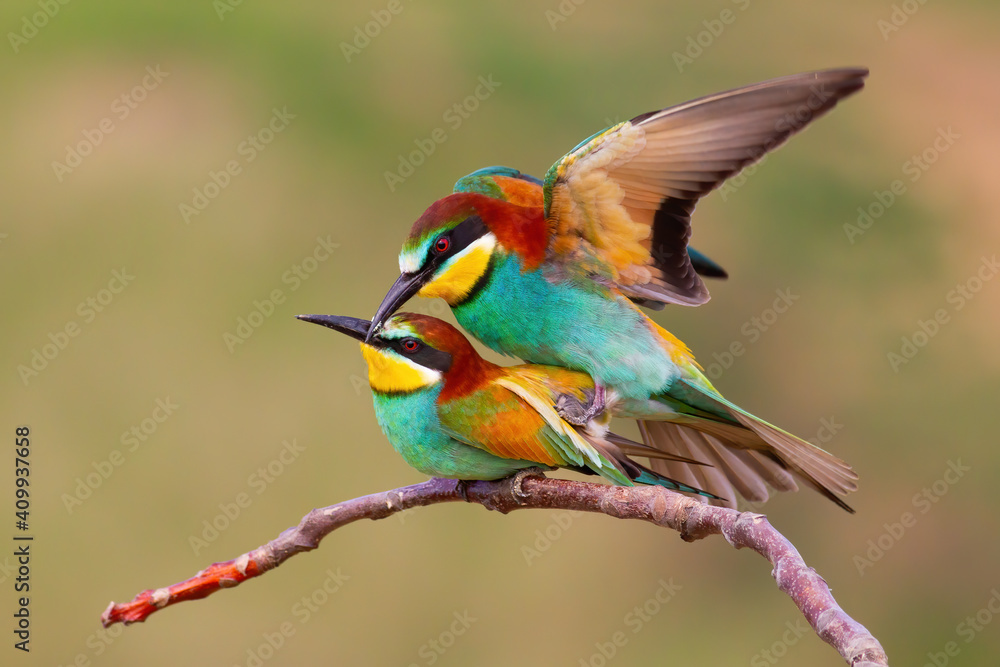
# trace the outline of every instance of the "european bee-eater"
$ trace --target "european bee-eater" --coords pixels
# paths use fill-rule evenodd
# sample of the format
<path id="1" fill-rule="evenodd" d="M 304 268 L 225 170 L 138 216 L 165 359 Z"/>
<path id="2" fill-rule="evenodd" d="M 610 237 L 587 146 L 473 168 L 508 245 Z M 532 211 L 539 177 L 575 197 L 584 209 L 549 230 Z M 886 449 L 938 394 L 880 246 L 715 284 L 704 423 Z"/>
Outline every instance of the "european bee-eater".
<path id="1" fill-rule="evenodd" d="M 464 480 L 496 480 L 536 466 L 567 468 L 599 475 L 618 485 L 653 484 L 681 491 L 715 497 L 689 485 L 675 482 L 629 459 L 627 453 L 645 456 L 669 456 L 607 432 L 607 415 L 601 415 L 580 428 L 561 419 L 554 405 L 568 399 L 577 407 L 591 404 L 595 385 L 587 374 L 560 368 L 532 365 L 501 367 L 482 358 L 458 329 L 434 317 L 399 312 L 369 337 L 370 321 L 355 318 L 323 315 L 299 315 L 298 319 L 328 327 L 361 341 L 362 355 L 367 362 L 377 421 L 396 451 L 414 468 L 428 475 Z"/>
<path id="2" fill-rule="evenodd" d="M 374 315 L 372 332 L 411 296 L 443 297 L 465 329 L 493 350 L 532 362 L 583 371 L 630 406 L 618 414 L 639 418 L 645 441 L 659 449 L 712 465 L 694 467 L 681 462 L 652 463 L 674 478 L 736 502 L 734 491 L 756 502 L 768 498 L 766 482 L 779 491 L 796 489 L 789 470 L 845 509 L 852 511 L 837 495 L 855 490 L 857 476 L 847 464 L 823 450 L 761 420 L 724 399 L 704 375 L 687 347 L 645 315 L 638 305 L 661 309 L 666 304 L 700 305 L 710 298 L 689 257 L 690 217 L 698 200 L 863 86 L 867 69 L 837 69 L 779 78 L 638 116 L 594 135 L 551 166 L 541 187 L 516 172 L 496 167 L 460 180 L 454 193 L 432 204 L 413 226 L 399 256 L 401 274 Z"/>

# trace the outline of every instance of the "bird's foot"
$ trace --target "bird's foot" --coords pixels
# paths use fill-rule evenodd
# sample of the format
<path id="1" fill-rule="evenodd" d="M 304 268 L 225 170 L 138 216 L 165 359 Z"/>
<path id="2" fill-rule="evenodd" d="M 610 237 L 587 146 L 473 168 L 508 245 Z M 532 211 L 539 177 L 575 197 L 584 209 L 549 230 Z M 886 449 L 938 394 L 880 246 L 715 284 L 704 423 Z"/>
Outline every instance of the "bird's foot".
<path id="1" fill-rule="evenodd" d="M 523 491 L 522 484 L 524 479 L 528 477 L 545 477 L 543 467 L 532 467 L 522 469 L 515 473 L 511 479 L 511 485 L 512 493 L 519 505 L 528 498 L 528 494 Z"/>
<path id="2" fill-rule="evenodd" d="M 588 394 L 590 401 L 586 406 L 577 398 L 568 394 L 561 394 L 557 400 L 554 407 L 562 419 L 576 426 L 586 426 L 590 421 L 603 412 L 606 406 L 606 394 L 604 386 L 596 383 L 592 397 Z"/>
<path id="3" fill-rule="evenodd" d="M 458 494 L 465 502 L 469 503 L 470 501 L 468 494 L 468 489 L 469 481 L 460 479 L 456 481 L 456 491 Z"/>

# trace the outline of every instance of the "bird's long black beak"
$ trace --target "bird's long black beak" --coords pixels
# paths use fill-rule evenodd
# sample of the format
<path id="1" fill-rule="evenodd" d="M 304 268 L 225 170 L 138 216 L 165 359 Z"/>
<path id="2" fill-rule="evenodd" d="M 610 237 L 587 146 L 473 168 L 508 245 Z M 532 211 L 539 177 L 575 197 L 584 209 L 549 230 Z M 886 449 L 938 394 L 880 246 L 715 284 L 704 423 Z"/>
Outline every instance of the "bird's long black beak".
<path id="1" fill-rule="evenodd" d="M 426 272 L 401 274 L 391 287 L 373 317 L 371 328 L 368 335 L 369 337 L 383 325 L 385 321 L 409 299 L 419 291 L 424 283 Z"/>
<path id="2" fill-rule="evenodd" d="M 343 316 L 321 315 L 297 315 L 297 319 L 327 327 L 345 334 L 360 341 L 366 341 L 372 324 L 367 320 Z"/>

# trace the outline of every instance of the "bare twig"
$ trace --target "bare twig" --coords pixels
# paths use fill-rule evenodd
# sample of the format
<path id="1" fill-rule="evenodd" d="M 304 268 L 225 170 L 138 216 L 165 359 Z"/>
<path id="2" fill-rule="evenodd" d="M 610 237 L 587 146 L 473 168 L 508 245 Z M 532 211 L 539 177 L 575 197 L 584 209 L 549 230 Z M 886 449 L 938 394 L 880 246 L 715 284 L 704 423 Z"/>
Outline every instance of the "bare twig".
<path id="1" fill-rule="evenodd" d="M 639 519 L 676 530 L 686 542 L 721 533 L 734 548 L 748 547 L 770 561 L 779 589 L 789 595 L 821 639 L 833 646 L 852 667 L 888 666 L 888 660 L 879 642 L 861 625 L 848 616 L 835 601 L 825 581 L 814 570 L 806 565 L 793 545 L 769 524 L 764 515 L 711 506 L 656 486 L 622 487 L 529 476 L 519 483 L 508 479 L 491 482 L 458 483 L 453 480 L 435 478 L 418 484 L 358 498 L 309 512 L 295 528 L 287 529 L 274 540 L 232 561 L 214 564 L 192 578 L 169 587 L 144 591 L 126 604 L 111 603 L 102 616 L 103 625 L 140 622 L 158 610 L 182 601 L 202 598 L 273 569 L 297 553 L 315 549 L 329 532 L 360 519 L 382 519 L 412 507 L 466 500 L 503 513 L 526 508 L 565 509 L 601 513 L 621 519 Z"/>

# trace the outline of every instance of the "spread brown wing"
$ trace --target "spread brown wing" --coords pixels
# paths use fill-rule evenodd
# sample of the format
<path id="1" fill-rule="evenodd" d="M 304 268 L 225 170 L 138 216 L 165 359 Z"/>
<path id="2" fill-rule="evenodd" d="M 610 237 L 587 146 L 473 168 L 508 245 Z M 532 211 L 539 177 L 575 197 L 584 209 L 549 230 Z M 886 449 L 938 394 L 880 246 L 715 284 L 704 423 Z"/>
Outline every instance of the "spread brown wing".
<path id="1" fill-rule="evenodd" d="M 550 228 L 549 250 L 555 259 L 578 263 L 614 282 L 628 296 L 647 302 L 698 305 L 709 300 L 708 291 L 692 265 L 686 249 L 691 234 L 690 217 L 698 200 L 835 106 L 838 101 L 863 87 L 868 70 L 854 68 L 805 73 L 774 79 L 642 115 L 603 131 L 574 149 L 551 168 L 544 181 L 546 215 Z"/>

